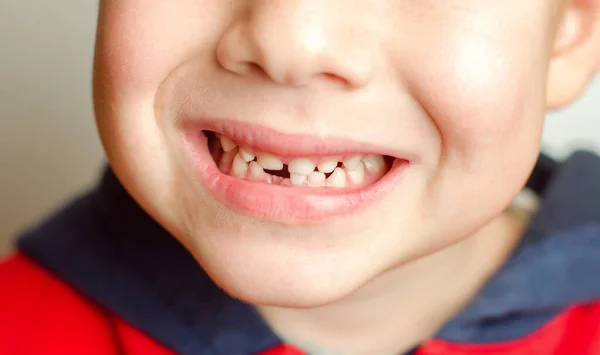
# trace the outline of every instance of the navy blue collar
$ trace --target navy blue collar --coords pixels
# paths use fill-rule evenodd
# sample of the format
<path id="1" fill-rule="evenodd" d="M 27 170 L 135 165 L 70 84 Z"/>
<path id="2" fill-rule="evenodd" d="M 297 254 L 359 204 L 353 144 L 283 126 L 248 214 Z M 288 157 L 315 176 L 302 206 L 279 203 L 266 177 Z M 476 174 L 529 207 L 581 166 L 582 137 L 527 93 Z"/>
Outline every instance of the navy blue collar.
<path id="1" fill-rule="evenodd" d="M 210 355 L 245 355 L 258 353 L 281 343 L 252 307 L 228 296 L 216 287 L 186 250 L 135 203 L 109 169 L 98 189 L 82 197 L 37 228 L 27 233 L 19 242 L 20 250 L 87 296 L 115 313 L 162 344 L 179 354 Z M 537 328 L 558 312 L 573 303 L 590 301 L 600 295 L 600 283 L 591 271 L 600 269 L 600 159 L 592 153 L 579 152 L 559 166 L 545 190 L 541 207 L 514 256 L 488 284 L 472 304 L 442 329 L 439 338 L 463 342 L 501 341 L 521 336 Z"/>

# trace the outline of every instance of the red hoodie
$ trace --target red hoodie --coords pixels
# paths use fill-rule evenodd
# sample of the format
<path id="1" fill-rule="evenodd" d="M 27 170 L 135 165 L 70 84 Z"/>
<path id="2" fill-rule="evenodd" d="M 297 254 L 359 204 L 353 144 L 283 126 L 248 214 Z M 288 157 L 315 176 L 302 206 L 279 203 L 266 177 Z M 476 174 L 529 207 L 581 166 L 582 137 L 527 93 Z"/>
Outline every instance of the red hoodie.
<path id="1" fill-rule="evenodd" d="M 81 198 L 20 240 L 19 251 L 0 265 L 0 354 L 86 354 L 124 354 L 157 355 L 178 354 L 211 355 L 300 355 L 301 351 L 285 345 L 268 327 L 252 307 L 231 298 L 218 289 L 186 251 L 134 203 L 109 170 L 98 189 Z M 600 278 L 593 270 L 600 270 L 600 160 L 590 153 L 577 153 L 559 167 L 543 190 L 543 203 L 515 254 L 473 301 L 441 330 L 435 339 L 420 345 L 413 353 L 419 355 L 495 354 L 500 355 L 551 354 L 600 355 Z"/>

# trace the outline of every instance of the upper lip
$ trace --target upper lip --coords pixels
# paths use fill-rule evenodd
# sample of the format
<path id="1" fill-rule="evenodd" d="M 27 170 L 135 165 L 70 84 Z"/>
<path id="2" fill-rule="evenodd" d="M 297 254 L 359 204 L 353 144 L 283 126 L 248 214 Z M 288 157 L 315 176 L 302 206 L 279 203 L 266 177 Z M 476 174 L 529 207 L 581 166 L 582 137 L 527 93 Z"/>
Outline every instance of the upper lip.
<path id="1" fill-rule="evenodd" d="M 389 148 L 345 138 L 334 136 L 321 137 L 304 134 L 285 133 L 265 126 L 233 119 L 220 119 L 205 118 L 198 120 L 185 120 L 181 122 L 185 131 L 193 134 L 205 130 L 212 131 L 229 137 L 234 140 L 237 144 L 283 157 L 335 156 L 354 154 L 378 154 L 407 160 L 411 160 L 409 154 L 405 152 L 399 152 Z"/>

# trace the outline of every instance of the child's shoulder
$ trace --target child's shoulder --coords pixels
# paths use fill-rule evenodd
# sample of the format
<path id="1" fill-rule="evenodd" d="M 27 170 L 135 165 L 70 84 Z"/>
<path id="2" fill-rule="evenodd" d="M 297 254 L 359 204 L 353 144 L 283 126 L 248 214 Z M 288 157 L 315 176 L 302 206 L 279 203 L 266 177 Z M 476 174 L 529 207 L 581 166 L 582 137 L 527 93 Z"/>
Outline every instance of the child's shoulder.
<path id="1" fill-rule="evenodd" d="M 600 157 L 590 152 L 577 152 L 563 162 L 556 162 L 543 156 L 527 185 L 540 195 L 540 204 L 528 227 L 520 244 L 510 259 L 487 284 L 470 304 L 438 334 L 443 341 L 432 342 L 440 349 L 439 354 L 485 354 L 489 353 L 513 355 L 528 354 L 600 354 L 600 280 L 592 270 L 600 270 Z"/>
<path id="2" fill-rule="evenodd" d="M 15 254 L 0 264 L 0 324 L 0 354 L 32 354 L 46 349 L 59 350 L 65 354 L 72 353 L 75 348 L 86 348 L 98 355 L 110 353 L 105 340 L 107 333 L 106 321 L 102 317 L 100 309 L 89 302 L 63 283 L 56 277 L 22 254 Z"/>
<path id="3" fill-rule="evenodd" d="M 72 355 L 84 353 L 94 355 L 118 354 L 120 345 L 135 349 L 140 353 L 152 355 L 164 355 L 171 354 L 103 308 L 78 292 L 55 275 L 21 253 L 15 253 L 0 263 L 0 354 L 39 354 L 46 353 Z"/>

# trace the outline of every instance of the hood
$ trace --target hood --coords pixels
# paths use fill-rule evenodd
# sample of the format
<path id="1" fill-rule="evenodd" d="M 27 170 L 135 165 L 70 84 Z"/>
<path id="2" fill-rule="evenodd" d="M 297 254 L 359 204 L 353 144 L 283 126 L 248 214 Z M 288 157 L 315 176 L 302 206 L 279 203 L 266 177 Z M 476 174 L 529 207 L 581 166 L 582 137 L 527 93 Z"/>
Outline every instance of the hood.
<path id="1" fill-rule="evenodd" d="M 18 245 L 21 251 L 86 296 L 115 313 L 162 344 L 179 354 L 210 355 L 216 354 L 243 355 L 260 352 L 280 344 L 281 340 L 272 332 L 252 307 L 228 296 L 215 285 L 186 250 L 138 206 L 108 168 L 98 188 L 77 200 L 36 228 L 24 234 Z M 600 281 L 593 270 L 600 270 L 600 159 L 591 153 L 577 152 L 564 162 L 556 165 L 551 174 L 544 173 L 548 160 L 541 159 L 529 183 L 543 191 L 541 206 L 513 256 L 482 290 L 478 297 L 442 329 L 437 338 L 457 342 L 492 342 L 514 339 L 535 330 L 571 304 L 589 302 L 600 297 Z"/>

